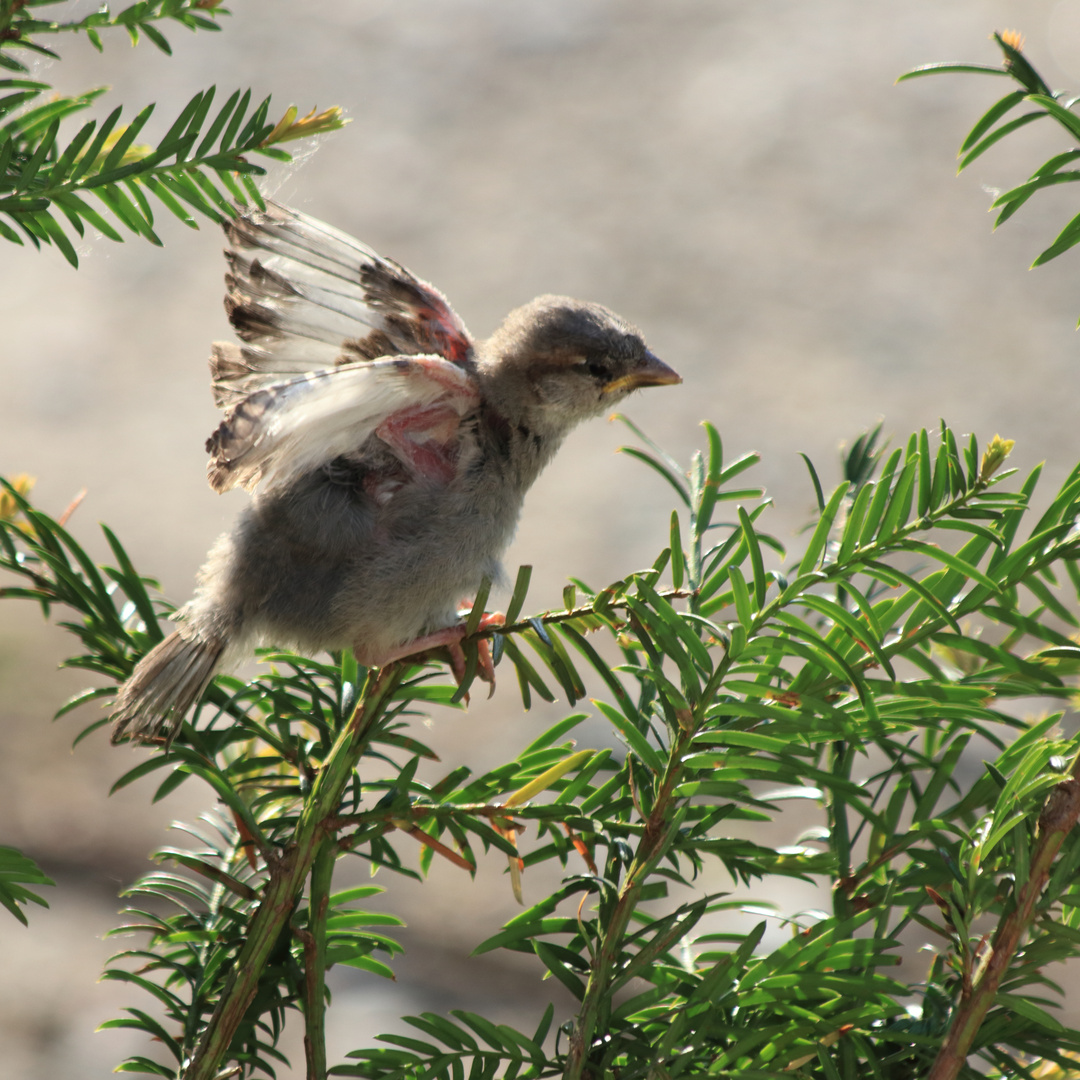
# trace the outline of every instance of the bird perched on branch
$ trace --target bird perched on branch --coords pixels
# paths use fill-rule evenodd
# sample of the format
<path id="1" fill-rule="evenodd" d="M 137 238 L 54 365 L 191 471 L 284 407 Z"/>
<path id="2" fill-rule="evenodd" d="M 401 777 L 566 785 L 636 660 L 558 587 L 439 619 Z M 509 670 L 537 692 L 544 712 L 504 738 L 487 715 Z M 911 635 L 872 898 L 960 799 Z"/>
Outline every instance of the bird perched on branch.
<path id="1" fill-rule="evenodd" d="M 270 203 L 264 211 L 249 210 L 228 224 L 226 312 L 242 344 L 215 344 L 210 361 L 215 399 L 225 417 L 207 442 L 209 483 L 219 493 L 238 485 L 255 494 L 234 528 L 216 541 L 200 574 L 195 597 L 176 614 L 180 626 L 141 660 L 116 697 L 113 741 L 168 739 L 219 668 L 238 662 L 262 640 L 311 652 L 351 647 L 360 663 L 372 667 L 460 640 L 465 630 L 455 614 L 460 599 L 501 574 L 499 561 L 515 530 L 525 493 L 575 424 L 605 411 L 636 388 L 681 382 L 680 377 L 647 349 L 640 331 L 605 307 L 564 297 L 545 295 L 513 311 L 490 339 L 477 344 L 440 292 L 336 228 Z"/>

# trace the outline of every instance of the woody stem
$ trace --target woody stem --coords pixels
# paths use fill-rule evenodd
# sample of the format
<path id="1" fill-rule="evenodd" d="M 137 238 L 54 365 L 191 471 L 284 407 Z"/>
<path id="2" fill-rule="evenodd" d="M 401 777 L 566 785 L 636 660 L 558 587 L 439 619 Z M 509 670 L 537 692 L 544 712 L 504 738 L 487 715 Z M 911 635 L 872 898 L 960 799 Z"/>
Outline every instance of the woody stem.
<path id="1" fill-rule="evenodd" d="M 1027 881 L 1018 887 L 1015 904 L 1002 919 L 992 939 L 990 957 L 981 976 L 972 988 L 964 991 L 953 1015 L 948 1034 L 926 1080 L 955 1080 L 965 1063 L 979 1029 L 993 1004 L 1001 982 L 1034 919 L 1038 901 L 1048 880 L 1052 866 L 1065 838 L 1080 818 L 1080 762 L 1074 765 L 1071 779 L 1056 786 L 1043 809 L 1039 821 L 1039 840 L 1033 852 Z"/>
<path id="2" fill-rule="evenodd" d="M 355 711 L 338 736 L 305 801 L 292 838 L 281 856 L 269 863 L 269 874 L 262 900 L 220 1000 L 183 1075 L 184 1080 L 212 1080 L 217 1075 L 243 1019 L 256 994 L 260 980 L 276 944 L 287 927 L 303 885 L 321 847 L 327 842 L 332 819 L 338 812 L 341 798 L 378 722 L 405 672 L 399 664 L 371 672 Z"/>
<path id="3" fill-rule="evenodd" d="M 610 1006 L 612 984 L 622 951 L 624 936 L 641 894 L 642 888 L 656 864 L 670 847 L 679 803 L 675 791 L 684 771 L 681 762 L 694 730 L 681 730 L 671 747 L 666 768 L 633 861 L 628 869 L 594 951 L 590 973 L 573 1032 L 563 1076 L 564 1080 L 580 1080 L 589 1074 L 590 1054 L 598 1030 L 605 1023 Z"/>

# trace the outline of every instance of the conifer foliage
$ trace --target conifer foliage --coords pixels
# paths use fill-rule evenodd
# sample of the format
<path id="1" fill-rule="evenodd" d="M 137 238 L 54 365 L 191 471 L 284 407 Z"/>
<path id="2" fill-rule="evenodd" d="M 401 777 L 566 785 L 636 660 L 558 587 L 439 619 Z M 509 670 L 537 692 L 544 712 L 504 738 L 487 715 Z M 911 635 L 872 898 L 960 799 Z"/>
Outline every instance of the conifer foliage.
<path id="1" fill-rule="evenodd" d="M 674 506 L 654 565 L 599 587 L 573 580 L 557 608 L 528 614 L 529 568 L 520 569 L 502 626 L 484 622 L 486 585 L 467 617 L 465 682 L 455 686 L 441 662 L 407 660 L 367 671 L 347 652 L 317 659 L 265 649 L 257 678 L 217 677 L 170 744 L 148 748 L 112 789 L 154 776 L 157 799 L 187 783 L 204 785 L 215 810 L 154 856 L 160 866 L 133 884 L 106 977 L 130 989 L 132 1005 L 108 1025 L 145 1033 L 145 1048 L 118 1071 L 192 1080 L 276 1076 L 286 1022 L 303 1024 L 307 1075 L 411 1080 L 513 1078 L 902 1080 L 1076 1075 L 1080 1034 L 1052 977 L 1080 959 L 1080 740 L 1067 716 L 1080 674 L 1080 463 L 1052 496 L 1005 467 L 1013 443 L 923 430 L 889 451 L 877 428 L 852 442 L 834 484 L 806 460 L 817 512 L 794 552 L 768 533 L 769 499 L 746 479 L 758 455 L 727 458 L 718 430 L 706 422 L 702 450 L 682 465 L 635 428 L 627 454 L 667 486 Z M 225 12 L 215 0 L 158 0 L 62 22 L 37 18 L 65 1 L 0 0 L 0 236 L 17 243 L 51 244 L 76 263 L 72 239 L 89 227 L 116 241 L 128 230 L 155 242 L 154 211 L 220 220 L 238 203 L 259 202 L 255 157 L 282 158 L 279 143 L 341 126 L 339 111 L 271 116 L 247 91 L 197 93 L 154 146 L 137 143 L 154 106 L 121 123 L 120 108 L 61 136 L 61 128 L 102 92 L 52 98 L 24 64 L 52 35 L 83 34 L 99 49 L 118 30 L 169 51 L 162 24 L 212 32 Z M 327 1060 L 327 970 L 345 964 L 376 980 L 393 974 L 398 919 L 367 904 L 399 874 L 422 879 L 437 858 L 469 874 L 485 859 L 499 859 L 524 910 L 502 927 L 475 925 L 475 951 L 514 950 L 569 992 L 572 1008 L 547 1006 L 526 1031 L 462 1010 L 405 1017 L 409 1030 Z M 34 506 L 29 479 L 15 476 L 0 490 L 0 599 L 32 601 L 72 637 L 68 666 L 86 670 L 92 685 L 59 709 L 82 717 L 81 739 L 103 737 L 101 709 L 161 633 L 172 607 L 104 525 L 111 560 L 97 566 L 77 539 L 81 522 Z M 496 769 L 441 771 L 416 719 L 464 707 L 482 639 L 488 639 L 504 699 L 565 701 L 567 714 Z M 1049 91 L 1010 35 L 998 35 L 1006 66 L 941 65 L 927 70 L 992 70 L 1021 84 L 980 119 L 965 143 L 963 165 L 1032 116 L 1048 115 L 1078 137 L 1071 101 Z M 51 882 L 29 858 L 0 846 L 0 903 L 21 920 Z M 1003 219 L 1040 188 L 1070 179 L 1068 150 L 999 200 Z M 791 879 L 820 887 L 821 910 L 784 911 L 775 900 Z M 380 871 L 379 885 L 340 884 L 354 857 Z M 560 885 L 536 899 L 536 867 L 558 865 Z M 1041 262 L 1080 240 L 1071 223 Z M 1024 101 L 1037 113 L 998 123 Z"/>
<path id="2" fill-rule="evenodd" d="M 155 854 L 165 865 L 129 889 L 122 948 L 106 974 L 151 997 L 111 1024 L 142 1029 L 168 1056 L 132 1058 L 122 1068 L 163 1076 L 274 1075 L 280 1033 L 291 1010 L 303 1015 L 310 1077 L 776 1076 L 977 1076 L 976 1060 L 1003 1076 L 1023 1076 L 1033 1058 L 1065 1066 L 1080 1049 L 1080 1031 L 1063 1025 L 1047 965 L 1078 956 L 1080 744 L 1061 730 L 1080 664 L 1073 637 L 1080 580 L 1080 464 L 1039 515 L 1030 510 L 1040 470 L 1021 480 L 1003 467 L 1012 444 L 996 437 L 983 450 L 943 426 L 885 454 L 874 431 L 855 441 L 831 493 L 810 468 L 820 510 L 800 552 L 789 554 L 764 529 L 768 501 L 744 480 L 757 455 L 726 460 L 718 432 L 706 424 L 707 447 L 685 469 L 642 437 L 629 452 L 667 481 L 678 507 L 655 565 L 597 590 L 576 581 L 559 609 L 524 617 L 529 571 L 520 572 L 504 625 L 477 631 L 491 640 L 505 695 L 516 680 L 521 701 L 592 698 L 495 770 L 434 775 L 414 717 L 459 706 L 464 693 L 434 661 L 364 671 L 347 652 L 324 661 L 267 651 L 259 679 L 219 677 L 180 734 L 127 771 L 114 787 L 158 773 L 158 797 L 192 780 L 209 786 L 221 812 L 187 830 L 187 843 Z M 554 860 L 566 868 L 562 884 L 500 929 L 478 926 L 476 949 L 527 952 L 578 1001 L 572 1017 L 546 1012 L 525 1032 L 464 1012 L 406 1018 L 416 1031 L 329 1063 L 325 1056 L 326 969 L 342 963 L 385 977 L 394 967 L 393 917 L 363 907 L 377 887 L 335 888 L 334 876 L 346 858 L 361 857 L 386 874 L 422 875 L 437 857 L 470 872 L 482 857 L 508 860 L 508 887 L 524 892 L 533 866 Z M 137 658 L 157 640 L 166 605 L 106 528 L 113 564 L 97 568 L 70 532 L 9 484 L 0 566 L 21 581 L 2 590 L 58 614 L 80 645 L 68 663 L 100 677 L 60 711 L 110 698 Z M 782 877 L 821 883 L 824 910 L 801 913 L 768 909 Z M 571 733 L 591 713 L 610 727 L 595 749 L 577 747 Z M 747 838 L 747 824 L 778 822 L 783 843 Z M 367 780 L 366 758 L 391 768 L 389 778 Z M 818 808 L 809 829 L 806 813 L 781 815 L 788 805 Z M 79 739 L 108 722 L 93 718 Z M 468 619 L 478 627 L 483 596 Z"/>
<path id="3" fill-rule="evenodd" d="M 39 10 L 67 7 L 65 0 L 0 0 L 0 236 L 11 242 L 54 245 L 74 267 L 79 262 L 71 236 L 83 237 L 87 226 L 114 241 L 121 241 L 125 230 L 160 245 L 154 226 L 156 209 L 164 209 L 192 227 L 195 213 L 216 222 L 233 213 L 233 203 L 263 205 L 253 179 L 266 173 L 254 158 L 290 160 L 279 144 L 338 128 L 344 123 L 337 107 L 300 117 L 293 106 L 277 122 L 270 118 L 270 98 L 254 103 L 250 91 L 235 90 L 221 102 L 215 86 L 195 94 L 154 146 L 136 141 L 156 111 L 151 103 L 126 121 L 119 105 L 103 119 L 84 122 L 72 135 L 61 138 L 61 123 L 90 107 L 106 90 L 100 87 L 76 96 L 55 95 L 49 83 L 28 77 L 27 56 L 58 54 L 40 42 L 50 35 L 83 34 L 101 51 L 109 31 L 126 31 L 133 44 L 145 37 L 166 54 L 172 51 L 159 23 L 172 22 L 193 31 L 218 31 L 223 10 L 217 0 L 144 0 L 113 14 L 106 4 L 88 16 L 67 21 L 51 21 L 35 17 Z"/>

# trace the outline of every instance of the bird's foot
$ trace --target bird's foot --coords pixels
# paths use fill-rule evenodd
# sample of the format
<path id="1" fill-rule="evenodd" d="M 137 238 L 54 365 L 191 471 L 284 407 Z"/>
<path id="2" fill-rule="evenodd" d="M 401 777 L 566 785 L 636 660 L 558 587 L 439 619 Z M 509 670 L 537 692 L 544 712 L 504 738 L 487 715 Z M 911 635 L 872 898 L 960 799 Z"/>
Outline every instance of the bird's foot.
<path id="1" fill-rule="evenodd" d="M 490 687 L 488 697 L 493 695 L 495 687 L 495 672 L 489 644 L 487 638 L 481 638 L 476 641 L 478 654 L 477 675 L 483 681 L 488 683 Z M 466 637 L 463 626 L 461 636 L 454 642 L 447 644 L 452 672 L 459 686 L 463 683 L 466 673 L 466 660 L 461 641 Z M 482 631 L 494 626 L 505 626 L 505 616 L 502 612 L 486 613 L 481 617 L 477 630 Z"/>
<path id="2" fill-rule="evenodd" d="M 422 659 L 442 649 L 448 655 L 452 673 L 460 687 L 465 678 L 467 665 L 462 643 L 467 635 L 464 623 L 459 623 L 433 632 L 405 643 L 375 658 L 364 657 L 364 650 L 356 649 L 357 659 L 366 666 L 383 667 L 398 660 L 409 658 Z M 488 640 L 482 637 L 476 643 L 478 654 L 478 677 L 490 685 L 489 697 L 494 692 L 495 672 Z M 505 624 L 505 616 L 500 612 L 484 614 L 479 622 L 478 631 Z"/>

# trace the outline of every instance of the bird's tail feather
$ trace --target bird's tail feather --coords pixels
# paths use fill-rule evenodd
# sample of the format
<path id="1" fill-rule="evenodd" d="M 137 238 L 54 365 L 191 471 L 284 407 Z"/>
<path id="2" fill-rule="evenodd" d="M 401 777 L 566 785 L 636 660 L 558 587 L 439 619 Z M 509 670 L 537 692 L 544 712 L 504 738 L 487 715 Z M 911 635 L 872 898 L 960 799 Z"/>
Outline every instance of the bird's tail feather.
<path id="1" fill-rule="evenodd" d="M 112 743 L 118 743 L 129 738 L 139 741 L 154 741 L 170 738 L 188 710 L 201 696 L 217 669 L 224 647 L 222 642 L 205 638 L 188 630 L 178 630 L 169 635 L 141 660 L 119 691 L 112 717 L 114 724 Z"/>

